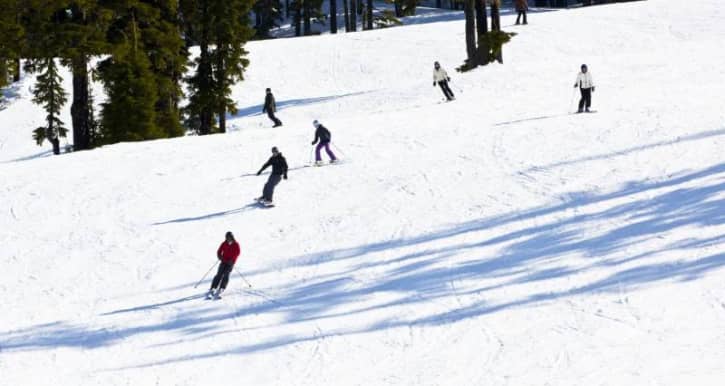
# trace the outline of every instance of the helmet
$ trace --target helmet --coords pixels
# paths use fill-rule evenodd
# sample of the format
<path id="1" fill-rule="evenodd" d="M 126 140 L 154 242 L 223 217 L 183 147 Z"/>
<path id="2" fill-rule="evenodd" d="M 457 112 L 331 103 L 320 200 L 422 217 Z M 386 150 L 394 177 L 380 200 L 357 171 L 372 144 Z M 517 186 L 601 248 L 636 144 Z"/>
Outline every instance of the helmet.
<path id="1" fill-rule="evenodd" d="M 313 120 L 313 123 L 312 123 L 315 128 L 319 127 L 320 125 L 319 121 L 317 120 Z"/>
<path id="2" fill-rule="evenodd" d="M 277 147 L 275 146 L 276 147 L 272 147 L 272 150 L 271 148 L 272 153 L 278 153 L 279 151 Z"/>
<path id="3" fill-rule="evenodd" d="M 234 239 L 234 237 L 231 231 L 228 231 L 227 233 L 226 231 L 225 238 L 229 238 Z"/>

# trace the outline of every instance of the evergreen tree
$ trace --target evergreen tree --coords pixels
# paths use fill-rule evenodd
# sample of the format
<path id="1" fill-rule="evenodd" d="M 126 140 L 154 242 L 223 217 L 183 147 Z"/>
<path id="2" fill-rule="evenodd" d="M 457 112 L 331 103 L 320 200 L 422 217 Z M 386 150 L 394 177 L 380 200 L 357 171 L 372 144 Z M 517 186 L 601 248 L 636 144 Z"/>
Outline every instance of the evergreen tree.
<path id="1" fill-rule="evenodd" d="M 183 135 L 184 131 L 181 124 L 181 116 L 179 104 L 183 94 L 181 86 L 181 82 L 183 75 L 186 71 L 189 53 L 184 44 L 179 14 L 178 1 L 170 0 L 153 1 L 153 15 L 159 14 L 157 17 L 152 16 L 148 23 L 147 27 L 142 29 L 142 38 L 144 49 L 150 61 L 156 89 L 158 94 L 158 99 L 155 105 L 156 125 L 165 133 L 164 137 L 174 137 Z"/>
<path id="2" fill-rule="evenodd" d="M 269 32 L 271 29 L 279 26 L 278 22 L 283 19 L 282 6 L 280 0 L 257 0 L 254 4 L 253 10 L 255 14 L 255 24 L 256 36 L 260 38 L 265 38 L 269 36 Z"/>
<path id="3" fill-rule="evenodd" d="M 214 77 L 216 101 L 216 112 L 218 116 L 220 132 L 226 132 L 226 111 L 236 113 L 236 105 L 230 97 L 231 93 L 231 85 L 243 79 L 243 72 L 249 63 L 245 56 L 249 53 L 244 49 L 244 45 L 254 33 L 249 27 L 247 17 L 251 4 L 249 0 L 227 0 L 225 1 L 218 1 L 212 6 L 211 11 L 217 21 L 214 24 L 212 36 L 215 48 L 212 54 L 212 61 L 214 68 Z"/>
<path id="4" fill-rule="evenodd" d="M 24 38 L 24 29 L 20 19 L 21 5 L 20 0 L 4 0 L 2 6 L 0 6 L 0 43 L 0 88 L 7 86 L 12 78 L 13 81 L 17 81 L 19 76 L 19 70 L 18 65 L 22 47 L 21 45 Z M 0 94 L 1 99 L 3 94 Z"/>
<path id="5" fill-rule="evenodd" d="M 151 69 L 152 65 L 143 43 L 144 28 L 148 28 L 160 16 L 156 9 L 139 1 L 113 1 L 114 21 L 110 28 L 108 35 L 112 47 L 111 56 L 99 64 L 98 73 L 106 89 L 107 99 L 102 105 L 101 120 L 101 142 L 112 143 L 123 141 L 136 141 L 166 137 L 166 131 L 157 125 L 156 105 L 158 101 L 158 91 L 155 76 Z"/>
<path id="6" fill-rule="evenodd" d="M 97 136 L 92 125 L 96 118 L 92 116 L 93 111 L 90 81 L 90 57 L 106 53 L 108 49 L 105 40 L 105 33 L 112 15 L 109 11 L 101 7 L 96 0 L 80 0 L 72 2 L 60 2 L 55 5 L 61 9 L 56 18 L 58 42 L 62 45 L 60 49 L 60 54 L 63 59 L 63 64 L 70 67 L 72 75 L 72 96 L 71 113 L 73 132 L 73 147 L 74 151 L 91 149 L 94 145 L 90 139 Z"/>
<path id="7" fill-rule="evenodd" d="M 60 154 L 60 137 L 66 137 L 67 131 L 63 123 L 59 118 L 60 110 L 67 101 L 66 94 L 61 85 L 62 79 L 58 72 L 57 66 L 53 58 L 46 58 L 36 62 L 34 67 L 42 73 L 38 76 L 33 92 L 34 95 L 33 102 L 43 106 L 46 111 L 46 126 L 39 127 L 34 130 L 33 138 L 39 146 L 47 139 L 52 145 L 54 154 Z"/>
<path id="8" fill-rule="evenodd" d="M 248 63 L 244 45 L 253 33 L 249 26 L 248 13 L 253 4 L 250 0 L 232 0 L 222 1 L 202 0 L 182 2 L 182 11 L 184 19 L 199 46 L 200 53 L 195 61 L 196 69 L 193 75 L 188 78 L 189 102 L 186 108 L 188 125 L 200 135 L 212 134 L 216 129 L 214 125 L 214 115 L 219 116 L 220 130 L 225 130 L 226 111 L 235 111 L 235 105 L 230 98 L 232 85 L 237 81 L 243 79 L 243 72 Z"/>

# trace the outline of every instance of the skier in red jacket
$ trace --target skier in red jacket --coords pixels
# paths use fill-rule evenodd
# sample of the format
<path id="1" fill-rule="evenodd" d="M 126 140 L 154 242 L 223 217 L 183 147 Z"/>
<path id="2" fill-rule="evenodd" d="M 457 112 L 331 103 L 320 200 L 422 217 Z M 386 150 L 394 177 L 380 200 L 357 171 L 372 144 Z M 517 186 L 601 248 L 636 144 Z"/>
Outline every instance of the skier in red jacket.
<path id="1" fill-rule="evenodd" d="M 217 251 L 217 257 L 220 261 L 217 274 L 213 279 L 211 286 L 207 294 L 207 298 L 213 297 L 217 299 L 221 298 L 221 294 L 225 289 L 228 283 L 230 274 L 237 259 L 240 254 L 240 247 L 234 238 L 232 232 L 227 232 L 225 236 L 225 241 L 222 242 Z"/>

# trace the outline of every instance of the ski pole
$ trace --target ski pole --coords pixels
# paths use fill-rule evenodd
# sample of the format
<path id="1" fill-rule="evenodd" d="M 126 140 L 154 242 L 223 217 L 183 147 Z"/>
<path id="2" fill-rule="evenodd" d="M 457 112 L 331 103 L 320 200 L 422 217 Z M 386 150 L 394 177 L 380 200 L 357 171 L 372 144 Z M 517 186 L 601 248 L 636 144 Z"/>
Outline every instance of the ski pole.
<path id="1" fill-rule="evenodd" d="M 348 158 L 346 154 L 333 142 L 330 142 L 335 149 L 336 150 L 345 158 L 347 159 Z"/>
<path id="2" fill-rule="evenodd" d="M 310 148 L 310 153 L 308 159 L 308 165 L 312 165 L 313 154 L 314 150 L 314 146 L 313 144 Z"/>
<path id="3" fill-rule="evenodd" d="M 574 88 L 572 94 L 571 99 L 569 105 L 568 111 L 571 112 L 571 107 L 574 102 L 574 100 L 576 92 L 576 88 Z"/>
<path id="4" fill-rule="evenodd" d="M 245 283 L 246 283 L 249 288 L 252 288 L 252 286 L 240 272 L 235 267 L 234 269 L 239 275 Z"/>
<path id="5" fill-rule="evenodd" d="M 453 85 L 456 89 L 458 92 L 462 94 L 463 93 L 463 89 L 456 84 L 454 84 L 451 80 L 449 83 L 453 84 Z"/>
<path id="6" fill-rule="evenodd" d="M 210 268 L 193 288 L 197 288 L 201 283 L 207 276 L 218 263 L 218 262 L 219 261 L 215 262 L 213 266 Z"/>

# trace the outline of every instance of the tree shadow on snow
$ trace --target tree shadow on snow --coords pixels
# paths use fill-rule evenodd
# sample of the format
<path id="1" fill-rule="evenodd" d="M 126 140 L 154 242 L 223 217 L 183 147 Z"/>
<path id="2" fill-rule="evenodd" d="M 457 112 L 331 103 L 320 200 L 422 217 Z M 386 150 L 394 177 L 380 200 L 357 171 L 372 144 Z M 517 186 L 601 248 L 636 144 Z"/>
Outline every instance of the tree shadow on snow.
<path id="1" fill-rule="evenodd" d="M 724 236 L 711 234 L 725 222 L 725 162 L 701 170 L 687 172 L 657 180 L 632 181 L 613 191 L 575 191 L 560 197 L 558 202 L 457 224 L 415 236 L 317 252 L 292 258 L 283 270 L 292 271 L 309 266 L 319 266 L 308 279 L 257 291 L 258 301 L 211 310 L 199 307 L 181 308 L 173 319 L 158 323 L 143 318 L 110 325 L 56 322 L 0 333 L 0 344 L 5 351 L 24 351 L 63 347 L 90 348 L 113 345 L 128 337 L 161 332 L 178 334 L 179 339 L 166 343 L 170 345 L 189 340 L 207 339 L 230 332 L 222 329 L 219 321 L 241 315 L 272 314 L 279 316 L 279 322 L 253 327 L 269 338 L 254 338 L 254 334 L 246 335 L 252 340 L 226 348 L 145 361 L 120 369 L 155 366 L 230 355 L 244 355 L 328 337 L 354 335 L 390 329 L 442 325 L 523 307 L 531 307 L 551 301 L 583 295 L 618 293 L 660 284 L 696 280 L 713 271 L 725 268 Z M 493 295 L 495 290 L 574 277 L 579 284 L 571 287 L 530 286 L 526 294 L 509 296 L 500 300 Z M 334 320 L 340 327 L 324 330 L 310 328 L 308 333 L 288 333 L 293 325 Z M 107 317 L 122 313 L 144 312 L 168 304 L 185 304 L 180 299 L 108 312 Z M 701 237 L 677 238 L 677 230 L 698 229 Z M 248 277 L 270 273 L 278 269 L 247 273 Z M 587 275 L 604 269 L 607 275 Z"/>

